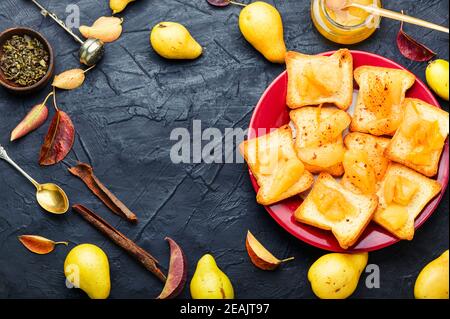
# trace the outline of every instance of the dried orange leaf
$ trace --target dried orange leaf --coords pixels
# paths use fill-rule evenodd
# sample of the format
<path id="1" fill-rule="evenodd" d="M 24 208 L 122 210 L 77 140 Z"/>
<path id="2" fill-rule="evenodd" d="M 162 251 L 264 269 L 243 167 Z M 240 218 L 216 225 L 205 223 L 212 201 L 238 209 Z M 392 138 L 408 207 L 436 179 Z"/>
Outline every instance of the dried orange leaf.
<path id="1" fill-rule="evenodd" d="M 93 38 L 101 40 L 105 43 L 112 42 L 116 41 L 120 36 L 122 32 L 122 24 L 123 20 L 121 18 L 113 17 L 101 17 L 96 20 L 92 26 L 80 26 L 79 30 L 82 35 L 86 38 Z"/>
<path id="2" fill-rule="evenodd" d="M 53 81 L 52 86 L 62 89 L 68 90 L 72 90 L 77 88 L 81 86 L 84 82 L 85 78 L 85 72 L 81 69 L 73 69 L 64 72 L 58 75 L 56 75 Z"/>
<path id="3" fill-rule="evenodd" d="M 55 242 L 41 236 L 33 235 L 23 235 L 18 237 L 19 241 L 29 250 L 34 253 L 39 254 L 47 254 L 53 251 L 56 245 L 61 244 L 68 245 L 68 242 Z"/>

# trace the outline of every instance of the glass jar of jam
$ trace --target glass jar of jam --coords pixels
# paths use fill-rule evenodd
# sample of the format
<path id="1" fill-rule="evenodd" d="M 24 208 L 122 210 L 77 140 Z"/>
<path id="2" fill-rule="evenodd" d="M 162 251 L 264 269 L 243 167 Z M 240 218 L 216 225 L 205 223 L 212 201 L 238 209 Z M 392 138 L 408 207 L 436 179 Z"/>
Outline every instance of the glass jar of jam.
<path id="1" fill-rule="evenodd" d="M 311 0 L 311 15 L 314 25 L 321 34 L 328 39 L 336 43 L 343 44 L 354 44 L 363 41 L 372 35 L 379 26 L 381 18 L 378 16 L 368 13 L 362 9 L 354 7 L 350 7 L 340 10 L 335 10 L 328 7 L 325 0 Z M 351 2 L 366 5 L 371 5 L 381 7 L 381 0 L 350 0 Z"/>

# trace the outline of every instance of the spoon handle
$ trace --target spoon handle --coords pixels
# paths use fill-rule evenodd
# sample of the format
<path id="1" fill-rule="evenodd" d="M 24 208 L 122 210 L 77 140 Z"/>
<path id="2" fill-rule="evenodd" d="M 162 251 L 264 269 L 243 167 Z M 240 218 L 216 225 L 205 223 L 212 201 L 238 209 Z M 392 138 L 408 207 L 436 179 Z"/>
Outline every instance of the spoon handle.
<path id="1" fill-rule="evenodd" d="M 45 17 L 49 16 L 52 19 L 68 33 L 78 42 L 83 45 L 83 41 L 80 38 L 80 37 L 75 34 L 61 19 L 59 19 L 55 13 L 49 11 L 44 7 L 36 0 L 30 0 L 41 10 L 41 14 Z"/>
<path id="2" fill-rule="evenodd" d="M 370 13 L 382 16 L 388 18 L 413 24 L 443 32 L 449 34 L 449 29 L 439 25 L 420 19 L 405 15 L 397 12 L 374 6 L 369 6 L 363 5 L 356 3 L 352 3 L 351 6 L 359 8 L 364 10 Z"/>
<path id="3" fill-rule="evenodd" d="M 2 159 L 4 160 L 12 166 L 18 171 L 25 177 L 26 177 L 38 190 L 40 185 L 29 175 L 12 160 L 8 155 L 4 147 L 0 144 L 0 159 Z"/>

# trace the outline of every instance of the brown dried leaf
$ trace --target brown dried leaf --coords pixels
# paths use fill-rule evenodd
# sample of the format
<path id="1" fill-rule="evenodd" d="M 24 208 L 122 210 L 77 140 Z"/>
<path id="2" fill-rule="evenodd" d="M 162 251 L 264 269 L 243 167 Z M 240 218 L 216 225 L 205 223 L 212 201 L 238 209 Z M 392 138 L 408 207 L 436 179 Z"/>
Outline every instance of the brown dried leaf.
<path id="1" fill-rule="evenodd" d="M 40 236 L 34 235 L 22 235 L 18 237 L 19 241 L 29 250 L 34 253 L 39 254 L 47 254 L 53 251 L 56 245 L 61 244 L 68 245 L 68 242 L 55 242 L 46 238 Z"/>

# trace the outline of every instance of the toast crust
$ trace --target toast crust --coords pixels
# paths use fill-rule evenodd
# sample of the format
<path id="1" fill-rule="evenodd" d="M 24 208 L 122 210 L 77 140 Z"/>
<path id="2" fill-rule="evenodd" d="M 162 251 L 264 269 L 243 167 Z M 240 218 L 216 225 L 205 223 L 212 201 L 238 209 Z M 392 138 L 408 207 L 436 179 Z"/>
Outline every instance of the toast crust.
<path id="1" fill-rule="evenodd" d="M 340 49 L 329 57 L 303 54 L 291 51 L 286 54 L 286 65 L 288 76 L 288 82 L 286 102 L 288 107 L 293 109 L 305 106 L 309 106 L 330 103 L 335 105 L 342 110 L 347 110 L 352 103 L 353 85 L 353 57 L 348 49 Z"/>
<path id="2" fill-rule="evenodd" d="M 359 86 L 359 91 L 353 119 L 349 130 L 365 133 L 369 133 L 377 136 L 388 135 L 393 136 L 398 127 L 403 115 L 403 102 L 405 98 L 406 91 L 415 83 L 415 76 L 410 72 L 403 70 L 370 66 L 362 66 L 355 69 L 354 74 L 355 80 Z"/>

